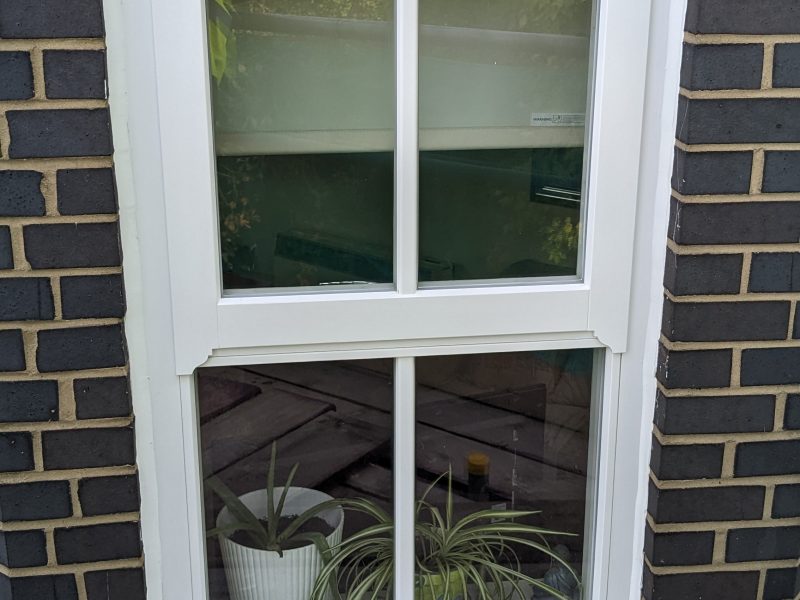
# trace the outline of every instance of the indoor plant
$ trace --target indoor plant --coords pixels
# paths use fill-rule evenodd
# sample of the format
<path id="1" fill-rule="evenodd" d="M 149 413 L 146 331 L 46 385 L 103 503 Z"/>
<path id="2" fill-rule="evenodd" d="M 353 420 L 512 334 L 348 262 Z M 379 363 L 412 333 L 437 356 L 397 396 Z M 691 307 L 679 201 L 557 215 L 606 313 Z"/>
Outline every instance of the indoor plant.
<path id="1" fill-rule="evenodd" d="M 341 540 L 344 516 L 343 510 L 326 494 L 315 490 L 291 486 L 299 464 L 294 464 L 283 486 L 275 487 L 276 455 L 276 444 L 273 442 L 266 487 L 237 497 L 218 477 L 211 477 L 206 483 L 221 498 L 225 505 L 218 515 L 215 528 L 207 532 L 207 536 L 218 536 L 231 600 L 308 600 L 323 563 L 319 548 L 335 547 Z"/>
<path id="2" fill-rule="evenodd" d="M 578 578 L 570 566 L 546 541 L 547 536 L 569 535 L 518 522 L 537 512 L 509 510 L 481 510 L 455 521 L 453 515 L 452 474 L 448 472 L 432 483 L 417 502 L 415 532 L 417 573 L 415 600 L 507 600 L 527 597 L 522 588 L 522 583 L 545 592 L 555 599 L 570 600 L 571 595 L 554 588 L 543 581 L 522 573 L 521 564 L 513 547 L 526 547 L 536 550 L 567 570 L 578 584 Z M 338 600 L 375 600 L 392 598 L 394 570 L 393 525 L 392 517 L 372 501 L 361 499 L 345 499 L 337 501 L 346 509 L 362 512 L 374 518 L 375 524 L 353 535 L 325 552 L 326 563 L 317 580 L 310 600 L 323 600 L 330 589 Z M 444 512 L 426 500 L 430 491 L 443 477 L 447 477 L 447 494 Z M 338 590 L 340 585 L 346 589 L 343 596 Z"/>

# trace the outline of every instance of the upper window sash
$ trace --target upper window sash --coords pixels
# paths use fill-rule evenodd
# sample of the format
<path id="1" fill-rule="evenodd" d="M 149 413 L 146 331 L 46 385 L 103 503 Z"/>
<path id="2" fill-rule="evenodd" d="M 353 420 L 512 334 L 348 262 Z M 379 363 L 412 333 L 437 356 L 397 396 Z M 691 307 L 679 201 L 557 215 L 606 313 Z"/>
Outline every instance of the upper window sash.
<path id="1" fill-rule="evenodd" d="M 225 298 L 221 282 L 213 136 L 207 56 L 206 17 L 203 0 L 176 0 L 161 7 L 158 19 L 154 19 L 156 58 L 158 66 L 158 102 L 165 189 L 171 288 L 178 373 L 190 373 L 216 352 L 260 353 L 301 344 L 365 344 L 380 340 L 425 340 L 429 343 L 452 338 L 544 333 L 555 339 L 587 334 L 617 352 L 625 350 L 644 92 L 649 6 L 636 0 L 602 0 L 597 7 L 595 40 L 592 112 L 586 117 L 591 133 L 588 150 L 589 173 L 584 224 L 586 253 L 582 282 L 541 285 L 504 285 L 470 288 L 417 289 L 417 254 L 418 108 L 417 104 L 418 0 L 397 1 L 395 23 L 397 32 L 396 73 L 397 94 L 395 291 Z"/>

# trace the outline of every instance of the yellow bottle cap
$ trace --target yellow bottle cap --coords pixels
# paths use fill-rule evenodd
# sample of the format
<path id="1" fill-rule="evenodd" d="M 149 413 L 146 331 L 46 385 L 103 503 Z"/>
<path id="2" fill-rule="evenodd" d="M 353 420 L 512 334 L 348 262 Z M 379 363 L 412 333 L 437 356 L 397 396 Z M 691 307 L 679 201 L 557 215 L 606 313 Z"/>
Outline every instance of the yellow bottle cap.
<path id="1" fill-rule="evenodd" d="M 469 474 L 485 476 L 488 475 L 490 462 L 489 456 L 480 452 L 473 452 L 467 455 L 468 471 Z"/>

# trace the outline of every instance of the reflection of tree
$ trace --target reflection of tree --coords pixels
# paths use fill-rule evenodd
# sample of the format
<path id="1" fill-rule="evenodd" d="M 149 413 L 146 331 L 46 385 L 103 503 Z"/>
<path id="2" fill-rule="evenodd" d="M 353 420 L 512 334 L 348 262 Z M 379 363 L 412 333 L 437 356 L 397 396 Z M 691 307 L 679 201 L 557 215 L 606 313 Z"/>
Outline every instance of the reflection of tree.
<path id="1" fill-rule="evenodd" d="M 570 217 L 555 218 L 548 224 L 545 239 L 543 245 L 547 260 L 552 264 L 562 266 L 574 266 L 576 263 L 580 227 L 571 216 Z"/>
<path id="2" fill-rule="evenodd" d="M 579 35 L 588 33 L 592 2 L 588 0 L 420 0 L 421 22 L 427 24 L 526 32 L 548 32 Z"/>
<path id="3" fill-rule="evenodd" d="M 248 12 L 341 18 L 347 18 L 365 20 L 390 20 L 393 10 L 393 0 L 234 0 L 239 10 Z"/>
<path id="4" fill-rule="evenodd" d="M 236 254 L 241 251 L 241 236 L 244 231 L 251 229 L 252 225 L 260 221 L 257 209 L 253 207 L 244 187 L 249 185 L 253 180 L 262 178 L 258 158 L 254 160 L 250 157 L 237 157 L 218 160 L 217 176 L 219 181 L 218 193 L 219 197 L 219 210 L 221 249 L 223 268 L 227 272 L 235 270 Z"/>
<path id="5" fill-rule="evenodd" d="M 421 23 L 427 24 L 527 32 L 549 32 L 578 35 L 588 34 L 592 0 L 420 0 Z M 269 13 L 371 20 L 391 20 L 395 2 L 402 0 L 234 0 L 238 9 L 244 12 Z"/>

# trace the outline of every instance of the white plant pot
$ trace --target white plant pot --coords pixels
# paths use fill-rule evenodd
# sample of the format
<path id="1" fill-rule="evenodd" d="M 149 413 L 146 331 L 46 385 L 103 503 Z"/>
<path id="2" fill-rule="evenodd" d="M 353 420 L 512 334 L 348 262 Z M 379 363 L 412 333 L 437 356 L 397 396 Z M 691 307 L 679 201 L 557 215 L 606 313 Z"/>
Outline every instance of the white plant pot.
<path id="1" fill-rule="evenodd" d="M 223 563 L 231 600 L 309 600 L 316 580 L 323 566 L 322 558 L 316 546 L 312 544 L 300 548 L 284 550 L 282 558 L 277 552 L 260 550 L 239 544 L 224 536 L 220 536 Z M 309 509 L 333 498 L 320 491 L 305 488 L 291 487 L 288 492 L 281 516 L 298 515 Z M 344 517 L 342 508 L 332 508 L 317 515 L 335 529 L 326 539 L 329 545 L 333 546 L 341 542 Z M 247 493 L 239 498 L 258 519 L 265 519 L 267 512 L 267 491 L 263 489 Z M 236 521 L 226 506 L 218 514 L 216 525 L 221 528 Z M 275 503 L 279 500 L 283 488 L 274 488 Z"/>

